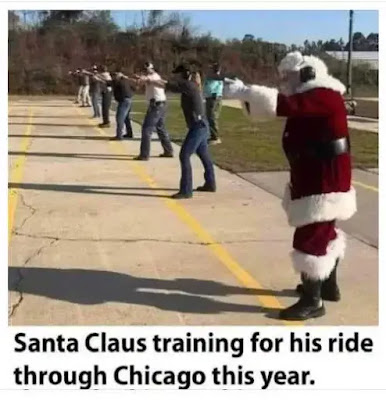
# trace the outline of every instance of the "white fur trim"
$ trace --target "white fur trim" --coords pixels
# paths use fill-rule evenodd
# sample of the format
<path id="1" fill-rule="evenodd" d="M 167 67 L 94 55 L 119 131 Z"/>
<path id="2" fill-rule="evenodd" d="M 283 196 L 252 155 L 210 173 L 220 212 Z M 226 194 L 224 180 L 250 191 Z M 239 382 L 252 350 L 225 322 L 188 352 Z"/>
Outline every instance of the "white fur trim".
<path id="1" fill-rule="evenodd" d="M 291 52 L 286 55 L 281 61 L 278 67 L 279 74 L 283 75 L 287 72 L 297 71 L 300 69 L 300 65 L 303 63 L 304 59 L 302 55 L 299 51 L 294 51 L 296 52 Z"/>
<path id="2" fill-rule="evenodd" d="M 248 87 L 240 80 L 236 78 L 237 79 L 233 79 L 225 78 L 224 80 L 225 86 L 224 84 L 223 96 L 224 98 L 237 99 L 241 100 L 245 97 L 245 93 L 248 91 Z"/>
<path id="3" fill-rule="evenodd" d="M 337 258 L 343 259 L 346 246 L 346 238 L 344 232 L 338 229 L 336 229 L 337 237 L 328 244 L 327 250 L 327 254 L 323 256 L 317 256 L 308 254 L 294 249 L 291 254 L 292 258 L 293 266 L 296 272 L 305 274 L 309 278 L 315 280 L 324 280 L 328 278 L 335 265 Z"/>
<path id="4" fill-rule="evenodd" d="M 287 214 L 288 220 L 290 226 L 299 227 L 318 222 L 337 220 L 346 220 L 352 217 L 357 210 L 356 199 L 356 192 L 354 186 L 347 192 L 335 192 L 308 196 L 293 200 L 291 198 L 290 185 L 287 185 L 285 190 L 284 197 L 282 201 L 282 205 Z"/>
<path id="5" fill-rule="evenodd" d="M 346 91 L 345 85 L 337 79 L 330 75 L 326 75 L 320 76 L 317 75 L 316 79 L 308 81 L 299 86 L 296 90 L 297 93 L 302 93 L 318 88 L 324 88 L 333 90 L 343 95 Z"/>
<path id="6" fill-rule="evenodd" d="M 242 100 L 242 104 L 244 113 L 252 120 L 256 120 L 262 117 L 276 117 L 277 113 L 276 111 L 277 107 L 277 99 L 278 93 L 277 89 L 263 86 L 255 85 L 251 85 L 245 93 Z M 249 110 L 247 106 L 244 102 L 248 102 L 249 106 Z"/>
<path id="7" fill-rule="evenodd" d="M 346 91 L 346 88 L 342 82 L 328 74 L 328 69 L 324 61 L 317 57 L 313 56 L 304 56 L 299 52 L 289 52 L 282 60 L 279 65 L 278 70 L 280 75 L 284 75 L 289 72 L 298 72 L 301 68 L 309 66 L 313 67 L 316 73 L 316 79 L 307 82 L 299 85 L 296 89 L 293 89 L 287 85 L 282 88 L 282 94 L 289 95 L 296 93 L 303 93 L 318 88 L 324 88 L 336 91 L 343 95 Z"/>
<path id="8" fill-rule="evenodd" d="M 224 97 L 229 98 L 238 99 L 246 116 L 253 120 L 256 120 L 262 117 L 276 117 L 277 102 L 278 90 L 275 88 L 270 88 L 265 86 L 255 85 L 246 85 L 241 81 L 237 79 L 232 80 L 227 78 L 224 90 Z M 245 104 L 248 103 L 249 107 Z"/>
<path id="9" fill-rule="evenodd" d="M 300 67 L 311 66 L 315 70 L 316 74 L 316 76 L 328 76 L 328 69 L 324 61 L 317 57 L 310 55 L 312 56 L 303 56 L 303 60 L 304 60 Z"/>
<path id="10" fill-rule="evenodd" d="M 260 117 L 276 117 L 278 90 L 274 88 L 265 87 L 265 86 L 252 85 L 249 89 L 249 96 L 247 100 L 249 103 L 249 115 L 252 119 Z"/>

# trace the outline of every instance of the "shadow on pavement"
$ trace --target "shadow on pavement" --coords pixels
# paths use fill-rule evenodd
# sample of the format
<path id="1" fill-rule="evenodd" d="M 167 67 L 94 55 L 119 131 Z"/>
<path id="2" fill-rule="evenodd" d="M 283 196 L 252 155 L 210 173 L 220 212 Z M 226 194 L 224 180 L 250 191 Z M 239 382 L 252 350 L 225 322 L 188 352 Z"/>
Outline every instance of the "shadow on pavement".
<path id="1" fill-rule="evenodd" d="M 28 135 L 28 137 L 36 139 L 56 139 L 77 140 L 92 140 L 109 141 L 115 136 L 86 136 L 54 135 Z M 9 134 L 8 137 L 25 137 L 25 135 L 21 134 Z M 138 138 L 132 138 L 130 139 L 126 139 L 124 140 L 133 141 L 139 141 L 142 139 Z M 153 141 L 159 141 L 159 139 L 153 139 Z M 74 127 L 76 126 L 74 125 L 70 125 Z"/>
<path id="2" fill-rule="evenodd" d="M 28 118 L 47 119 L 51 119 L 53 118 L 58 119 L 71 118 L 80 119 L 84 119 L 84 116 L 78 116 L 75 114 L 71 114 L 73 115 L 59 115 L 55 116 L 49 115 L 51 116 L 45 115 L 8 115 L 8 118 Z"/>
<path id="3" fill-rule="evenodd" d="M 72 303 L 76 304 L 91 305 L 114 302 L 152 306 L 159 309 L 178 312 L 206 314 L 218 314 L 224 312 L 266 313 L 271 314 L 280 310 L 265 307 L 218 301 L 214 299 L 202 296 L 257 295 L 283 295 L 283 293 L 264 289 L 251 289 L 235 286 L 229 286 L 215 281 L 192 279 L 177 279 L 171 280 L 137 277 L 110 271 L 79 269 L 62 269 L 31 267 L 11 267 L 9 269 L 8 287 L 10 291 L 17 291 Z"/>
<path id="4" fill-rule="evenodd" d="M 58 127 L 79 127 L 83 128 L 85 127 L 90 128 L 94 128 L 94 126 L 89 124 L 58 124 L 40 123 L 18 122 L 9 122 L 8 126 L 9 125 L 18 125 L 39 126 Z"/>
<path id="5" fill-rule="evenodd" d="M 17 103 L 10 105 L 10 108 L 19 107 L 29 108 L 30 107 L 37 107 L 41 108 L 50 107 L 57 107 L 64 108 L 75 109 L 71 106 L 68 106 L 66 102 L 66 104 L 49 104 L 23 103 Z M 85 108 L 91 108 L 89 107 L 82 107 Z"/>
<path id="6" fill-rule="evenodd" d="M 19 155 L 31 157 L 31 156 L 38 157 L 48 157 L 71 158 L 90 159 L 97 160 L 119 160 L 126 161 L 131 160 L 137 155 L 122 155 L 110 154 L 88 153 L 62 153 L 40 152 L 29 152 L 13 151 L 9 151 L 7 155 L 14 156 L 19 156 Z"/>
<path id="7" fill-rule="evenodd" d="M 9 189 L 37 190 L 48 191 L 66 192 L 86 194 L 94 194 L 111 195 L 135 197 L 146 197 L 169 198 L 169 196 L 161 194 L 133 193 L 123 192 L 118 192 L 115 190 L 142 190 L 142 188 L 119 187 L 109 186 L 78 185 L 54 184 L 26 183 L 15 183 L 11 182 L 7 185 Z M 159 188 L 155 188 L 154 191 L 171 190 L 178 191 L 178 189 L 166 188 L 167 189 Z"/>

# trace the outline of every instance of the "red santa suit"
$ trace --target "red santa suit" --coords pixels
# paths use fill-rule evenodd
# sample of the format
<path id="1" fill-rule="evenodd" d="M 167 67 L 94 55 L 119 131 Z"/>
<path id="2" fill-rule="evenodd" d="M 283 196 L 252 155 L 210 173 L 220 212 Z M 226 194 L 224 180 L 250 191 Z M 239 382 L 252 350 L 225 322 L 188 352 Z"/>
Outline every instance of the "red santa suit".
<path id="1" fill-rule="evenodd" d="M 346 220 L 356 212 L 356 201 L 355 190 L 351 185 L 351 157 L 349 152 L 345 151 L 341 154 L 329 155 L 329 149 L 340 143 L 348 142 L 347 114 L 341 93 L 327 83 L 315 81 L 311 86 L 306 84 L 299 88 L 300 92 L 290 96 L 279 94 L 276 111 L 278 116 L 286 116 L 287 120 L 283 136 L 283 147 L 290 164 L 290 182 L 286 189 L 283 203 L 290 225 L 295 227 L 293 260 L 295 269 L 311 277 L 325 279 L 333 268 L 337 259 L 343 258 L 345 247 L 345 238 L 343 232 L 334 228 L 335 220 Z"/>
<path id="2" fill-rule="evenodd" d="M 356 211 L 356 197 L 355 190 L 351 185 L 351 158 L 349 148 L 349 136 L 347 124 L 347 114 L 342 95 L 345 91 L 344 85 L 328 74 L 327 67 L 320 59 L 310 56 L 303 56 L 297 52 L 288 55 L 279 66 L 279 73 L 299 71 L 305 66 L 313 68 L 316 73 L 314 79 L 300 83 L 294 87 L 285 87 L 280 92 L 276 89 L 256 85 L 246 86 L 240 81 L 234 81 L 227 85 L 225 95 L 240 99 L 244 110 L 250 118 L 255 119 L 269 115 L 287 118 L 282 140 L 283 148 L 290 164 L 290 181 L 286 188 L 282 204 L 287 215 L 289 224 L 296 228 L 294 236 L 292 257 L 295 270 L 311 279 L 323 281 L 328 278 L 337 261 L 343 258 L 345 250 L 345 234 L 334 226 L 336 221 L 349 219 Z"/>

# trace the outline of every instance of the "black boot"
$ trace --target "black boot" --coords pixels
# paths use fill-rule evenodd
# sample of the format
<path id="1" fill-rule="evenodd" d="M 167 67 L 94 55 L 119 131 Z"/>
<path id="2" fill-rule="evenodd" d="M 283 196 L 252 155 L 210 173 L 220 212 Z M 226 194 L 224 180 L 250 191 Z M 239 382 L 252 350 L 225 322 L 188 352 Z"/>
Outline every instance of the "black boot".
<path id="1" fill-rule="evenodd" d="M 337 284 L 337 269 L 339 261 L 339 259 L 337 259 L 335 266 L 328 278 L 324 281 L 323 282 L 321 290 L 322 299 L 330 301 L 335 301 L 335 302 L 339 301 L 341 297 L 339 288 Z"/>
<path id="2" fill-rule="evenodd" d="M 196 191 L 207 192 L 216 192 L 216 187 L 214 185 L 210 185 L 206 183 L 202 186 L 197 187 Z"/>
<path id="3" fill-rule="evenodd" d="M 193 197 L 192 193 L 185 193 L 179 192 L 171 196 L 172 199 L 189 199 Z"/>
<path id="4" fill-rule="evenodd" d="M 315 318 L 323 316 L 325 314 L 325 310 L 321 296 L 321 291 L 322 281 L 318 280 L 312 280 L 306 277 L 303 277 L 303 289 L 302 293 L 298 302 L 291 306 L 286 309 L 282 310 L 279 315 L 279 319 L 290 320 L 306 320 L 311 318 Z"/>
<path id="5" fill-rule="evenodd" d="M 321 296 L 323 300 L 338 302 L 341 298 L 340 292 L 339 288 L 337 284 L 337 268 L 339 263 L 339 259 L 337 259 L 336 263 L 328 278 L 322 283 L 321 292 Z M 296 287 L 296 291 L 301 295 L 304 285 L 300 284 Z M 301 276 L 302 282 L 303 282 L 304 277 L 303 273 Z"/>
<path id="6" fill-rule="evenodd" d="M 301 281 L 302 283 L 297 285 L 296 290 L 297 293 L 302 294 L 303 290 L 303 285 L 305 277 L 305 276 L 302 272 L 301 274 Z"/>

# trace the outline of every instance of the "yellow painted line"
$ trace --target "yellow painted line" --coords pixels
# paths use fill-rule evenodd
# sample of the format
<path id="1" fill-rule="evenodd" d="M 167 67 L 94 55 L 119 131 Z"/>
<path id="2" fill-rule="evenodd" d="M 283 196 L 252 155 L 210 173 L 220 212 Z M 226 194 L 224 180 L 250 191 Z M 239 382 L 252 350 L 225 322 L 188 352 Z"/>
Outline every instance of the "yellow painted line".
<path id="1" fill-rule="evenodd" d="M 14 188 L 9 190 L 8 197 L 8 243 L 11 240 L 18 198 L 18 190 Z M 26 158 L 25 154 L 18 156 L 16 161 L 13 165 L 11 173 L 10 181 L 14 183 L 20 183 L 22 180 Z M 32 119 L 33 113 L 30 109 L 29 113 L 28 124 L 25 131 L 24 136 L 22 140 L 20 151 L 26 153 L 31 140 L 30 136 L 32 128 Z"/>
<path id="2" fill-rule="evenodd" d="M 352 181 L 354 185 L 356 185 L 360 187 L 364 187 L 363 188 L 377 192 L 379 192 L 379 189 L 377 187 L 369 185 L 363 184 L 362 182 L 356 181 Z"/>
<path id="3" fill-rule="evenodd" d="M 216 242 L 212 236 L 202 226 L 186 209 L 181 203 L 168 197 L 162 200 L 174 214 L 190 228 L 201 242 L 207 243 L 208 247 L 220 262 L 242 283 L 244 287 L 251 289 L 263 289 L 263 286 L 250 274 L 238 264 L 238 263 L 222 245 Z M 138 177 L 152 188 L 157 189 L 158 185 L 154 180 L 147 172 L 145 168 L 137 163 L 131 161 L 133 170 Z M 256 295 L 259 303 L 268 308 L 283 308 L 277 297 L 270 295 Z M 119 150 L 124 147 L 121 143 L 113 142 L 111 145 L 115 151 L 121 153 Z M 90 125 L 94 127 L 99 134 L 105 136 L 105 132 L 99 127 L 94 125 L 89 121 Z M 301 322 L 295 321 L 280 321 L 287 325 L 301 325 Z M 168 196 L 166 192 L 160 190 L 156 193 L 163 195 Z M 77 109 L 78 113 L 84 115 L 81 110 Z"/>

